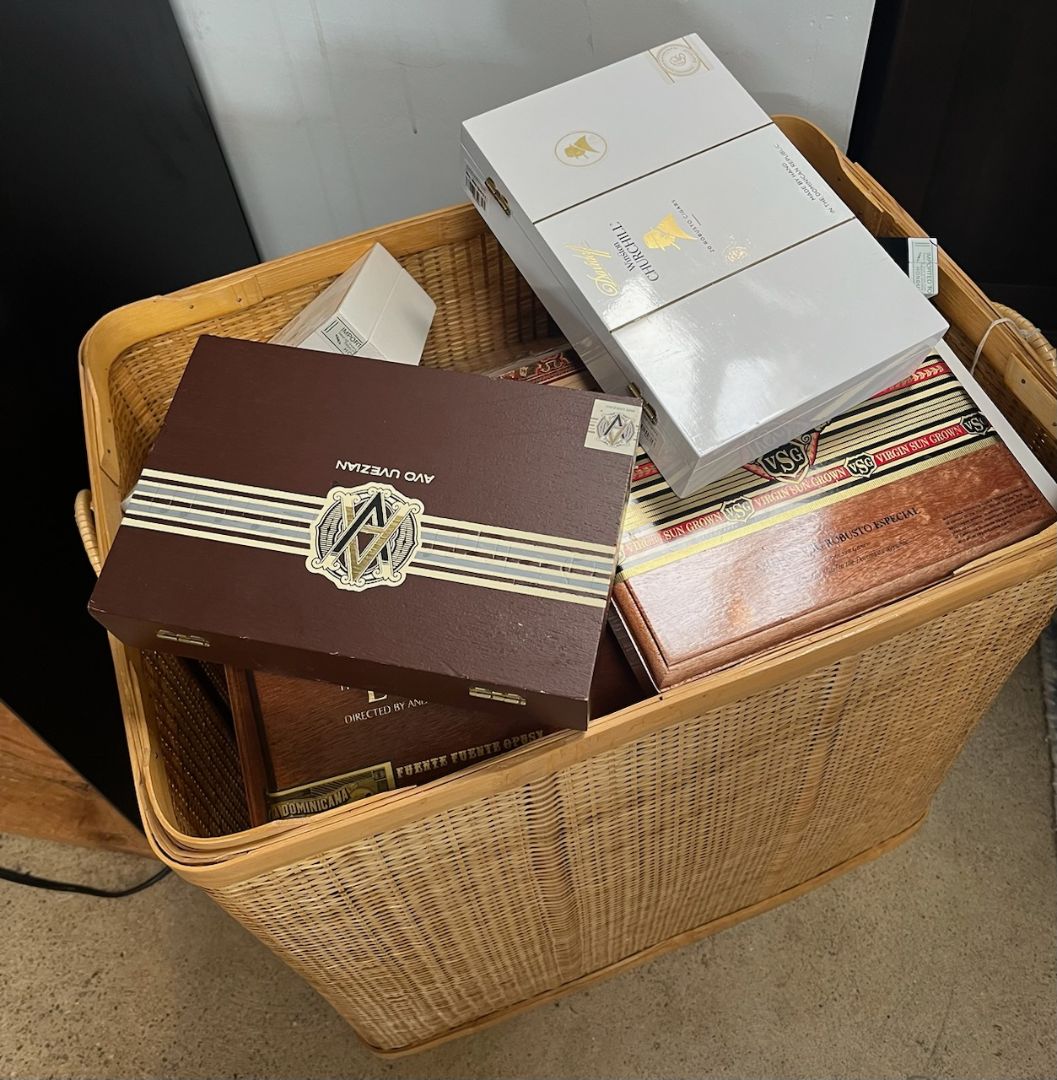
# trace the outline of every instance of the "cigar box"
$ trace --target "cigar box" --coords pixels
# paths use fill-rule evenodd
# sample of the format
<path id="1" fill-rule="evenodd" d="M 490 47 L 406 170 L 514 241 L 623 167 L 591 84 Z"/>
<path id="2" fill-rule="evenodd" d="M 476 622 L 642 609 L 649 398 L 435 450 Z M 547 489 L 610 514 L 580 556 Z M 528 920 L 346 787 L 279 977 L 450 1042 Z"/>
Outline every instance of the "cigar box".
<path id="1" fill-rule="evenodd" d="M 643 445 L 674 492 L 683 497 L 911 373 L 947 324 L 696 34 L 690 35 L 464 122 L 462 136 L 467 193 L 604 390 L 631 393 L 643 400 Z"/>
<path id="2" fill-rule="evenodd" d="M 376 243 L 346 271 L 340 275 L 272 339 L 271 343 L 410 364 L 419 362 L 435 311 L 435 303 L 384 247 Z"/>
<path id="3" fill-rule="evenodd" d="M 226 674 L 252 824 L 317 812 L 379 792 L 427 782 L 467 766 L 527 744 L 560 728 L 530 720 L 515 709 L 503 716 L 381 693 L 228 667 Z M 593 718 L 621 709 L 646 696 L 609 630 L 601 640 L 590 695 Z"/>
<path id="4" fill-rule="evenodd" d="M 584 728 L 591 678 L 604 623 L 637 433 L 639 406 L 626 398 L 588 393 L 560 394 L 534 384 L 204 336 L 192 354 L 146 467 L 125 503 L 125 514 L 89 605 L 92 614 L 124 643 L 242 667 L 360 687 L 503 715 L 513 709 L 532 722 Z"/>
<path id="5" fill-rule="evenodd" d="M 512 361 L 495 365 L 482 366 L 482 374 L 492 378 L 533 383 L 537 385 L 566 384 L 575 376 L 584 371 L 583 365 L 567 342 L 559 342 L 549 349 L 519 357 Z M 591 383 L 581 387 L 587 389 L 596 389 L 595 384 Z"/>
<path id="6" fill-rule="evenodd" d="M 1047 492 L 1055 486 L 943 343 L 911 377 L 737 470 L 687 500 L 675 495 L 644 452 L 637 459 L 625 522 L 613 606 L 623 643 L 641 658 L 662 690 L 920 589 L 978 557 L 1032 534 L 1055 520 L 1053 508 L 1025 470 L 1038 478 Z"/>

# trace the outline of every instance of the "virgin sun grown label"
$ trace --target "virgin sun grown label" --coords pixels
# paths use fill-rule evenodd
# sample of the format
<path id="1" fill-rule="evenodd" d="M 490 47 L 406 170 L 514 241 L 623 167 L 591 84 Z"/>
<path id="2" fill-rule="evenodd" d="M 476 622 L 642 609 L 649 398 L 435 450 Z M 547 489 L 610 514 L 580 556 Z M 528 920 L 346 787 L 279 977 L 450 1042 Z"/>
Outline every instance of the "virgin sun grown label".
<path id="1" fill-rule="evenodd" d="M 125 513 L 89 609 L 117 637 L 135 647 L 163 649 L 214 661 L 489 711 L 519 710 L 527 720 L 568 727 L 586 726 L 591 678 L 612 584 L 619 531 L 637 442 L 639 407 L 633 400 L 597 394 L 556 394 L 529 381 L 502 380 L 208 336 L 197 344 L 147 463 L 125 499 Z"/>
<path id="2" fill-rule="evenodd" d="M 684 497 L 911 373 L 947 324 L 696 34 L 690 35 L 464 122 L 462 136 L 465 169 L 475 205 L 603 388 L 643 400 L 643 444 L 676 495 Z"/>

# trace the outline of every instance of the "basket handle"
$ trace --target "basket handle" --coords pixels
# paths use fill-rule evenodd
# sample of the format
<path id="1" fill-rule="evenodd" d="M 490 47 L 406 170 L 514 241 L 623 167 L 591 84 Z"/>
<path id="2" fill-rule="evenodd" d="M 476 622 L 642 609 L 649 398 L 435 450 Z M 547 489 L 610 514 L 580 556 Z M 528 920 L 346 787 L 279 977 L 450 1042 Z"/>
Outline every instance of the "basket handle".
<path id="1" fill-rule="evenodd" d="M 1037 326 L 1014 309 L 1002 304 L 992 301 L 992 305 L 1000 316 L 1011 319 L 1018 329 L 1030 349 L 1035 353 L 1042 363 L 1044 371 L 1057 379 L 1057 350 Z"/>
<path id="2" fill-rule="evenodd" d="M 102 563 L 99 551 L 98 545 L 91 491 L 84 488 L 77 493 L 74 503 L 74 517 L 79 534 L 88 559 L 97 577 L 100 573 Z"/>

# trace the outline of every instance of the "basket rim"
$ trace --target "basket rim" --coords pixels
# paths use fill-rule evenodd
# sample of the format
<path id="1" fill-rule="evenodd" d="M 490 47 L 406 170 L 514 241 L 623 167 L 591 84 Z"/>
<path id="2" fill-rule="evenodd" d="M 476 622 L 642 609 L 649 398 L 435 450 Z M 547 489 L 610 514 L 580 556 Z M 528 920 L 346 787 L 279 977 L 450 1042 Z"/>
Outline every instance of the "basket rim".
<path id="1" fill-rule="evenodd" d="M 81 391 L 83 423 L 100 552 L 105 560 L 119 519 L 121 477 L 113 427 L 103 407 L 111 370 L 125 350 L 167 333 L 184 330 L 199 323 L 255 305 L 295 288 L 338 275 L 375 243 L 383 242 L 396 258 L 428 247 L 464 241 L 483 234 L 487 228 L 470 203 L 441 208 L 261 263 L 168 294 L 151 296 L 119 307 L 101 316 L 86 332 L 78 347 L 78 374 Z"/>
<path id="2" fill-rule="evenodd" d="M 111 638 L 137 794 L 148 840 L 158 857 L 182 876 L 204 886 L 218 888 L 518 786 L 687 718 L 799 677 L 964 604 L 1046 572 L 1057 562 L 1057 525 L 970 565 L 927 589 L 765 653 L 761 657 L 672 690 L 594 722 L 587 733 L 558 734 L 419 788 L 402 789 L 294 822 L 275 822 L 220 837 L 197 837 L 175 830 L 160 758 L 151 745 L 137 671 L 138 655 Z M 487 226 L 468 202 L 323 244 L 169 294 L 138 301 L 106 314 L 84 335 L 78 358 L 85 432 L 100 551 L 105 557 L 120 519 L 121 484 L 110 419 L 105 408 L 108 374 L 120 355 L 133 345 L 264 300 L 289 289 L 336 275 L 372 243 L 381 242 L 396 256 L 485 234 Z M 798 117 L 780 116 L 774 119 L 816 165 L 823 155 L 875 210 L 909 233 L 921 230 L 884 190 L 813 124 Z M 989 337 L 984 356 L 1008 382 L 1011 369 L 1021 381 L 1033 378 L 1031 412 L 1057 401 L 1057 389 L 1035 375 L 1036 361 L 1028 345 L 1009 326 L 999 325 Z M 974 325 L 959 328 L 982 333 L 994 308 L 979 289 L 942 250 L 939 273 L 959 299 L 960 313 Z"/>
<path id="3" fill-rule="evenodd" d="M 164 822 L 145 731 L 128 726 L 143 779 L 136 783 L 149 841 L 161 860 L 186 879 L 210 887 L 222 887 L 322 853 L 521 786 L 695 716 L 796 679 L 991 594 L 1051 572 L 1057 561 L 1057 527 L 1056 523 L 1037 534 L 972 563 L 926 589 L 760 655 L 754 659 L 691 682 L 593 722 L 587 732 L 558 733 L 496 758 L 420 787 L 400 789 L 292 822 L 275 822 L 219 837 L 195 837 L 174 829 Z M 115 654 L 131 672 L 133 651 L 114 641 Z"/>
<path id="4" fill-rule="evenodd" d="M 182 330 L 210 318 L 252 306 L 292 288 L 339 274 L 373 243 L 382 242 L 398 258 L 429 246 L 455 242 L 484 234 L 488 229 L 471 203 L 460 203 L 330 241 L 168 293 L 131 302 L 101 316 L 85 333 L 78 350 L 78 366 L 92 489 L 98 507 L 100 548 L 104 557 L 111 543 L 114 517 L 112 499 L 101 499 L 93 466 L 98 458 L 101 472 L 114 484 L 120 484 L 111 424 L 97 424 L 99 389 L 107 385 L 110 368 L 126 349 L 169 331 Z M 1057 381 L 1034 349 L 1008 324 L 998 324 L 989 335 L 983 355 L 1036 420 L 1057 442 Z M 872 203 L 869 217 L 888 220 L 906 235 L 924 235 L 922 228 L 867 171 L 847 157 L 830 137 L 806 118 L 778 113 L 772 119 L 817 167 L 823 158 L 831 169 Z M 1002 318 L 992 302 L 942 247 L 939 253 L 940 297 L 957 296 L 962 329 L 978 342 L 990 323 Z M 954 323 L 954 311 L 947 311 L 948 321 Z"/>

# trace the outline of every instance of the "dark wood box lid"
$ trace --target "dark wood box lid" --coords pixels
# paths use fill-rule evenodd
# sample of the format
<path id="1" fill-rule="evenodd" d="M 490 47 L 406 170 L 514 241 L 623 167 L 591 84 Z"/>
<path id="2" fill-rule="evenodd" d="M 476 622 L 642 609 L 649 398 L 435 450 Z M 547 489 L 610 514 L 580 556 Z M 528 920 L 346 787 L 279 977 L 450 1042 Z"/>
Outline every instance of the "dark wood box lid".
<path id="1" fill-rule="evenodd" d="M 628 399 L 583 392 L 558 394 L 533 384 L 204 336 L 194 350 L 143 474 L 126 503 L 126 513 L 90 603 L 91 613 L 126 644 L 500 712 L 516 705 L 544 722 L 585 727 L 592 672 L 600 640 L 637 434 L 638 407 Z"/>

